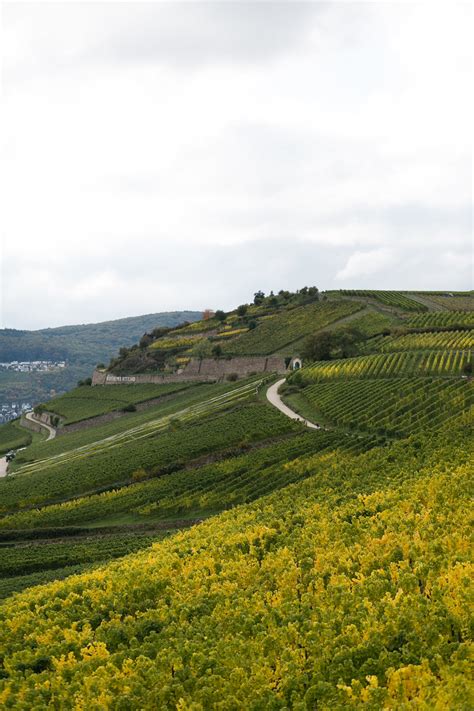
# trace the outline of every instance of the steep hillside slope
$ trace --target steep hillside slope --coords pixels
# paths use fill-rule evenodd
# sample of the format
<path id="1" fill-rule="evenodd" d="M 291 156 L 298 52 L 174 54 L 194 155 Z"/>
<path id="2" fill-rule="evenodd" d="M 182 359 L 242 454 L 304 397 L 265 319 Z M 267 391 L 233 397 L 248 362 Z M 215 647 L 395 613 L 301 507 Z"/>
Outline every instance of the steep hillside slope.
<path id="1" fill-rule="evenodd" d="M 470 708 L 474 699 L 467 682 L 469 639 L 467 508 L 472 441 L 458 429 L 436 439 L 410 439 L 393 447 L 355 456 L 338 453 L 306 456 L 282 467 L 308 472 L 307 480 L 249 506 L 233 510 L 104 569 L 28 591 L 3 605 L 0 649 L 3 661 L 2 702 L 6 707 L 133 708 L 227 709 L 238 708 Z"/>
<path id="2" fill-rule="evenodd" d="M 108 372 L 131 373 L 136 366 L 173 376 L 162 383 L 87 385 L 45 404 L 61 424 L 54 441 L 37 440 L 21 450 L 0 486 L 0 597 L 0 703 L 7 708 L 188 709 L 316 709 L 371 708 L 470 709 L 474 701 L 467 677 L 471 639 L 468 601 L 471 594 L 468 504 L 472 486 L 473 324 L 464 302 L 472 296 L 390 292 L 319 293 L 314 288 L 265 296 L 258 292 L 255 303 L 182 328 L 153 330 L 112 361 Z M 267 390 L 283 377 L 267 371 L 211 383 L 179 378 L 185 360 L 202 361 L 218 345 L 211 358 L 227 362 L 242 347 L 238 358 L 272 363 L 305 353 L 301 370 L 289 370 L 280 394 L 302 417 L 322 425 L 317 431 L 280 413 L 266 398 Z M 13 442 L 21 431 L 16 424 L 0 430 L 0 442 Z M 457 298 L 458 310 L 445 310 L 430 297 Z"/>

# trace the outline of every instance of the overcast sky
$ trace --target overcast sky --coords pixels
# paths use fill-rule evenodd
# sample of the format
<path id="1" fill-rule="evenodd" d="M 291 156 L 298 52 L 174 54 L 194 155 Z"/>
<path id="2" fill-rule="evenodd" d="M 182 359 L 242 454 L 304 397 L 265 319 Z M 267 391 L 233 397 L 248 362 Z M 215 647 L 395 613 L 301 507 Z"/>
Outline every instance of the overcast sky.
<path id="1" fill-rule="evenodd" d="M 228 309 L 251 298 L 255 290 L 295 289 L 307 284 L 328 288 L 468 289 L 472 286 L 472 3 L 354 2 L 222 2 L 115 3 L 2 3 L 1 161 L 2 165 L 2 303 L 1 326 L 30 328 L 95 321 L 166 310 L 212 307 Z"/>

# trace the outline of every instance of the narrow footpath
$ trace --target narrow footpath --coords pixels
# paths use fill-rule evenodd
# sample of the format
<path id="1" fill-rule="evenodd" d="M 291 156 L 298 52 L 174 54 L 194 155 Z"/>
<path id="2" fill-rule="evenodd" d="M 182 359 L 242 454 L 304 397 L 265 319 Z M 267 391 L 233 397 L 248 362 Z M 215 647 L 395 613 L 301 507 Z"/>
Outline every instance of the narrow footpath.
<path id="1" fill-rule="evenodd" d="M 319 425 L 313 423 L 305 419 L 285 405 L 278 394 L 279 387 L 287 380 L 283 378 L 269 387 L 266 394 L 268 401 L 275 407 L 288 417 L 301 422 L 311 429 L 322 429 Z"/>

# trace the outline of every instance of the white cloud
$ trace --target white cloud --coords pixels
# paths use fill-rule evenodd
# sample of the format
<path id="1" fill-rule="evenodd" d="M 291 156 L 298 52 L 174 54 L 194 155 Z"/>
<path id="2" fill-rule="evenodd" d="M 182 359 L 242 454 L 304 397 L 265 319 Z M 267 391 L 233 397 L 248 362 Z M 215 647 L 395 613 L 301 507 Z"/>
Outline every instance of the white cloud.
<path id="1" fill-rule="evenodd" d="M 468 6 L 386 3 L 111 3 L 4 3 L 2 135 L 3 322 L 18 327 L 95 319 L 120 316 L 133 312 L 214 305 L 225 291 L 241 303 L 266 282 L 270 288 L 295 287 L 310 281 L 325 289 L 353 280 L 355 286 L 385 287 L 388 265 L 393 288 L 413 287 L 422 275 L 409 266 L 426 255 L 426 282 L 434 289 L 449 274 L 454 283 L 447 288 L 470 288 L 470 273 L 462 267 L 472 245 L 472 152 L 471 49 Z M 461 268 L 447 272 L 440 256 L 452 251 Z M 48 310 L 36 297 L 40 289 L 51 298 Z M 270 257 L 278 244 L 278 258 Z"/>
<path id="2" fill-rule="evenodd" d="M 366 251 L 358 251 L 352 254 L 347 261 L 343 269 L 338 271 L 336 275 L 336 280 L 360 279 L 380 272 L 390 265 L 395 265 L 396 260 L 396 256 L 393 250 L 388 248 L 383 248 Z"/>

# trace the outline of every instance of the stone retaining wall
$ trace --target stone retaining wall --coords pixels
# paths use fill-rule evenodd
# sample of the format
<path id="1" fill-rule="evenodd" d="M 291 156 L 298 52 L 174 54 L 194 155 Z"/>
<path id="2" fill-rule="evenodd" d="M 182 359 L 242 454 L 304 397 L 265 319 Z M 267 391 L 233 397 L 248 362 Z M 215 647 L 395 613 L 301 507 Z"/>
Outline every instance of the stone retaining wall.
<path id="1" fill-rule="evenodd" d="M 44 430 L 44 429 L 39 423 L 26 419 L 25 415 L 22 415 L 21 418 L 20 422 L 21 426 L 32 431 L 37 433 L 45 431 Z"/>
<path id="2" fill-rule="evenodd" d="M 40 424 L 42 423 L 54 427 L 51 423 L 51 419 L 54 415 L 54 413 L 47 413 L 45 412 L 40 415 L 34 415 L 34 420 L 27 419 L 25 415 L 22 415 L 20 422 L 21 426 L 37 433 L 45 433 L 45 428 Z"/>
<path id="3" fill-rule="evenodd" d="M 286 373 L 287 369 L 284 358 L 273 356 L 257 356 L 255 357 L 239 357 L 228 359 L 214 359 L 210 358 L 198 359 L 192 359 L 183 370 L 174 374 L 165 375 L 159 374 L 139 374 L 127 376 L 116 376 L 104 371 L 94 371 L 92 378 L 92 385 L 107 385 L 131 383 L 135 384 L 148 383 L 158 384 L 163 383 L 176 383 L 189 381 L 204 382 L 212 382 L 224 380 L 229 375 L 236 374 L 239 379 L 254 373 Z"/>

